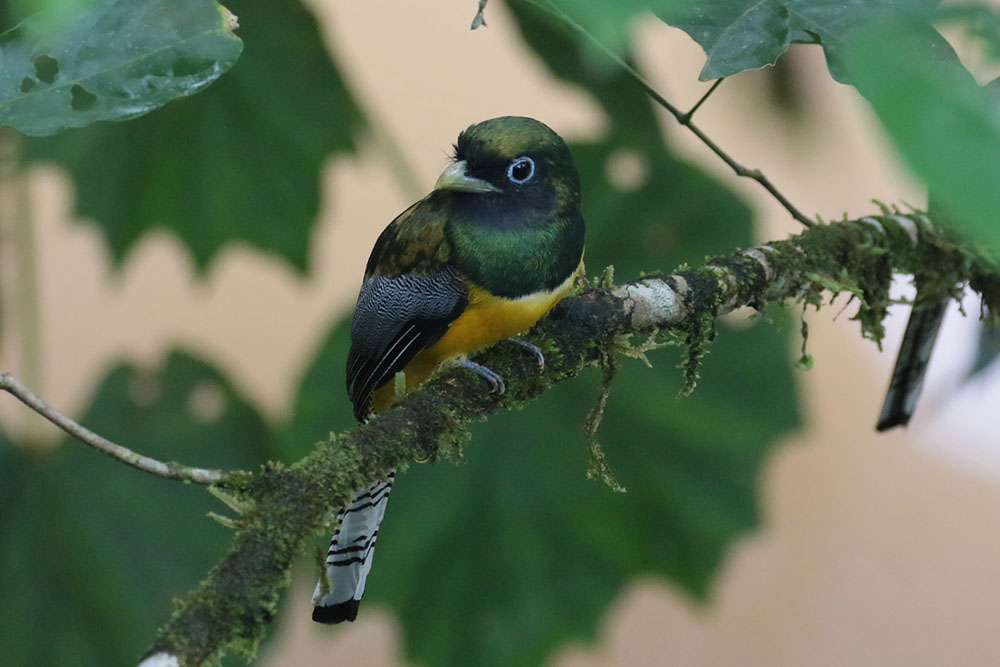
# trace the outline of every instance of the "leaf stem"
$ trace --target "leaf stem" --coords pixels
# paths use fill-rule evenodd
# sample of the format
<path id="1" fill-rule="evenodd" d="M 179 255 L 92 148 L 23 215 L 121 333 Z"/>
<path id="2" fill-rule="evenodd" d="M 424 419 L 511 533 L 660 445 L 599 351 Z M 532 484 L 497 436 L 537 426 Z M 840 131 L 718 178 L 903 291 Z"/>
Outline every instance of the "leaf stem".
<path id="1" fill-rule="evenodd" d="M 695 113 L 703 104 L 715 91 L 725 79 L 724 77 L 716 80 L 709 89 L 687 113 L 683 114 L 683 117 L 689 122 L 691 118 Z"/>
<path id="2" fill-rule="evenodd" d="M 699 128 L 691 122 L 690 116 L 700 105 L 701 101 L 689 112 L 685 114 L 663 97 L 642 75 L 623 59 L 584 29 L 567 14 L 547 0 L 542 4 L 537 0 L 525 0 L 535 6 L 553 15 L 590 42 L 603 52 L 613 61 L 659 105 L 673 115 L 679 124 L 686 127 L 713 152 L 719 157 L 739 176 L 749 178 L 756 181 L 762 186 L 799 222 L 808 229 L 816 224 L 799 211 L 771 182 L 759 169 L 749 169 L 738 163 L 711 139 Z M 713 91 L 716 85 L 709 92 Z"/>
<path id="3" fill-rule="evenodd" d="M 117 460 L 160 477 L 204 484 L 214 484 L 223 480 L 226 476 L 223 471 L 186 466 L 171 462 L 163 462 L 147 457 L 115 443 L 93 432 L 56 410 L 26 387 L 16 378 L 8 373 L 0 373 L 0 389 L 13 395 L 24 404 L 67 433 Z"/>

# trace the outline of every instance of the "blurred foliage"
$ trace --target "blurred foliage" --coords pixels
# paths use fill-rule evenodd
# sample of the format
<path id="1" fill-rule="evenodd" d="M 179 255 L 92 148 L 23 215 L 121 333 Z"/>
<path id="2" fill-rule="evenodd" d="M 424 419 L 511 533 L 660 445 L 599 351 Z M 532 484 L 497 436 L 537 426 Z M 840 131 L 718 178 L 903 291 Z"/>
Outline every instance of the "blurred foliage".
<path id="1" fill-rule="evenodd" d="M 69 170 L 76 188 L 77 216 L 92 219 L 103 232 L 115 261 L 120 262 L 139 239 L 154 228 L 171 230 L 190 251 L 201 270 L 225 244 L 242 241 L 283 258 L 301 271 L 307 270 L 309 236 L 319 210 L 319 184 L 324 164 L 335 154 L 355 152 L 355 136 L 363 126 L 362 115 L 326 50 L 315 18 L 296 0 L 261 2 L 238 0 L 225 3 L 240 19 L 239 35 L 246 45 L 238 66 L 198 96 L 178 100 L 164 108 L 130 123 L 100 123 L 52 137 L 24 142 L 28 161 L 53 161 Z"/>
<path id="2" fill-rule="evenodd" d="M 140 116 L 180 96 L 194 94 L 217 79 L 237 61 L 243 44 L 232 32 L 231 14 L 219 5 L 203 0 L 107 0 L 76 7 L 71 17 L 60 5 L 34 15 L 0 36 L 0 124 L 12 126 L 28 135 L 50 135 L 71 127 L 81 127 L 99 120 L 122 120 Z"/>
<path id="3" fill-rule="evenodd" d="M 853 37 L 847 63 L 858 90 L 868 99 L 896 146 L 912 168 L 934 192 L 935 204 L 947 214 L 949 221 L 968 235 L 988 243 L 994 251 L 1000 248 L 1000 228 L 997 224 L 997 213 L 1000 209 L 1000 165 L 1000 116 L 995 93 L 982 90 L 947 43 L 937 49 L 927 49 L 919 36 L 925 29 L 905 23 L 884 23 L 871 26 Z"/>
<path id="4" fill-rule="evenodd" d="M 4 664 L 24 666 L 133 665 L 171 612 L 171 601 L 194 587 L 225 552 L 231 532 L 205 515 L 209 510 L 224 514 L 228 510 L 199 487 L 161 479 L 119 464 L 78 443 L 64 442 L 52 453 L 36 457 L 0 441 L 0 588 L 3 592 L 0 619 L 4 632 Z M 173 353 L 158 372 L 150 373 L 123 365 L 110 370 L 80 421 L 103 436 L 163 460 L 196 461 L 205 467 L 255 469 L 269 457 L 270 429 L 230 384 L 208 365 L 183 353 Z"/>
<path id="5" fill-rule="evenodd" d="M 400 615 L 409 658 L 430 665 L 536 665 L 568 640 L 594 636 L 598 621 L 629 580 L 646 572 L 661 575 L 695 596 L 705 596 L 729 543 L 756 523 L 755 483 L 772 444 L 799 423 L 783 316 L 744 327 L 719 326 L 719 339 L 704 362 L 698 392 L 678 402 L 677 350 L 653 353 L 654 369 L 623 360 L 599 435 L 613 471 L 629 492 L 621 496 L 586 478 L 587 458 L 581 423 L 599 391 L 596 373 L 555 388 L 523 412 L 497 415 L 476 428 L 464 465 L 416 465 L 400 478 L 388 510 L 365 605 L 388 604 Z M 571 145 L 582 176 L 591 274 L 612 263 L 621 281 L 751 244 L 750 210 L 718 182 L 670 153 L 653 105 L 631 80 L 556 17 L 560 7 L 596 39 L 629 58 L 628 27 L 638 11 L 648 9 L 690 33 L 708 53 L 703 79 L 761 67 L 781 56 L 793 40 L 821 44 L 836 80 L 851 82 L 868 97 L 902 152 L 971 237 L 992 238 L 988 215 L 996 209 L 997 117 L 930 22 L 938 15 L 935 0 L 879 1 L 787 0 L 626 3 L 519 0 L 510 4 L 525 41 L 555 75 L 589 92 L 608 116 L 608 133 L 598 141 Z M 305 271 L 322 165 L 334 153 L 352 152 L 364 119 L 324 47 L 315 20 L 297 1 L 237 2 L 226 5 L 239 17 L 246 49 L 236 67 L 204 91 L 127 123 L 103 123 L 24 143 L 27 161 L 54 160 L 70 172 L 77 190 L 78 212 L 101 226 L 116 262 L 152 227 L 172 230 L 203 269 L 227 243 L 247 242 Z M 227 531 L 203 516 L 220 507 L 201 490 L 130 471 L 75 444 L 33 459 L 0 442 L 0 589 L 6 593 L 0 617 L 6 632 L 5 657 L 15 664 L 129 664 L 142 652 L 170 610 L 169 600 L 194 586 L 228 543 Z M 218 467 L 254 468 L 267 457 L 296 461 L 321 437 L 354 425 L 342 383 L 349 331 L 344 321 L 333 327 L 299 387 L 293 419 L 273 432 L 210 364 L 176 353 L 155 376 L 125 366 L 111 370 L 82 421 L 92 429 L 157 457 Z M 975 13 L 975 33 L 999 53 L 995 15 Z M 966 20 L 952 8 L 949 20 Z"/>

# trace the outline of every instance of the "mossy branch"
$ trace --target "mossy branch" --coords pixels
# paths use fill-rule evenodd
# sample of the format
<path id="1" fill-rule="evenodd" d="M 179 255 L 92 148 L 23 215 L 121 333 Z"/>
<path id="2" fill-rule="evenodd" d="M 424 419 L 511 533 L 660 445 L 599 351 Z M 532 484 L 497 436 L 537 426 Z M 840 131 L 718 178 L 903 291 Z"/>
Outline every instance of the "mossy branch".
<path id="1" fill-rule="evenodd" d="M 884 211 L 882 215 L 815 226 L 792 238 L 710 259 L 703 266 L 668 275 L 650 275 L 630 284 L 590 290 L 562 301 L 528 336 L 546 353 L 544 369 L 518 346 L 499 344 L 476 358 L 504 376 L 508 390 L 502 395 L 488 393 L 476 373 L 458 368 L 448 370 L 367 423 L 317 444 L 311 454 L 292 466 L 268 465 L 258 472 L 230 474 L 214 489 L 237 512 L 233 547 L 196 590 L 179 602 L 171 620 L 161 630 L 143 665 L 200 665 L 233 648 L 251 652 L 276 612 L 279 590 L 288 583 L 290 566 L 316 532 L 329 529 L 336 511 L 350 502 L 357 491 L 396 468 L 438 456 L 457 458 L 469 436 L 467 425 L 499 410 L 520 407 L 553 385 L 597 364 L 620 348 L 623 335 L 682 331 L 692 350 L 703 350 L 707 342 L 694 338 L 714 335 L 713 319 L 740 306 L 763 307 L 765 303 L 791 298 L 818 305 L 823 290 L 848 291 L 860 301 L 857 315 L 864 336 L 880 341 L 892 273 L 908 273 L 955 296 L 966 286 L 983 295 L 983 316 L 995 319 L 1000 310 L 1000 269 L 931 225 L 923 214 L 902 215 Z M 698 354 L 690 354 L 688 364 L 696 364 Z"/>

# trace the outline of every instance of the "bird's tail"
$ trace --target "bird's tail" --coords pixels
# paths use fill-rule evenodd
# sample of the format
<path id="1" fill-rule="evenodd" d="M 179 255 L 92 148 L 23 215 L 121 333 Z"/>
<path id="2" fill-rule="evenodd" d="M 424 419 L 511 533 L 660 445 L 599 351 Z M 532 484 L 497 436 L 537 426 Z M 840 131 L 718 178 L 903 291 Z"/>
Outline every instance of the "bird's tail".
<path id="1" fill-rule="evenodd" d="M 355 620 L 367 577 L 372 564 L 379 527 L 382 520 L 394 479 L 393 471 L 385 480 L 377 483 L 358 496 L 352 505 L 339 512 L 340 526 L 333 536 L 326 561 L 325 578 L 318 583 L 313 596 L 314 609 L 312 619 L 317 622 L 331 624 Z"/>
<path id="2" fill-rule="evenodd" d="M 884 431 L 899 425 L 906 425 L 912 416 L 923 385 L 925 375 L 939 330 L 950 299 L 946 297 L 935 301 L 921 303 L 918 296 L 909 318 L 896 361 L 889 387 L 877 425 L 877 431 Z"/>

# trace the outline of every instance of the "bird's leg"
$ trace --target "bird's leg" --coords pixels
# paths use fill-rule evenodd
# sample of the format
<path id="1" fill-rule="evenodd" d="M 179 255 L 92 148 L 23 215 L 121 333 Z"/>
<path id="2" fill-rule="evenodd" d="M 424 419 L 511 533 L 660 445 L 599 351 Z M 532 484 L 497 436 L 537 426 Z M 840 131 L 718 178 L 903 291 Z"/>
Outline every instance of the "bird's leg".
<path id="1" fill-rule="evenodd" d="M 491 393 L 502 394 L 505 392 L 505 385 L 502 376 L 490 369 L 484 366 L 467 359 L 462 359 L 459 363 L 459 367 L 467 368 L 475 372 L 479 375 L 489 384 Z"/>
<path id="2" fill-rule="evenodd" d="M 514 337 L 510 337 L 505 340 L 518 345 L 528 350 L 533 353 L 537 360 L 540 368 L 545 368 L 545 358 L 541 349 L 532 343 L 522 339 Z"/>

